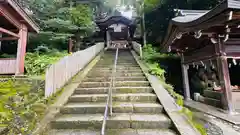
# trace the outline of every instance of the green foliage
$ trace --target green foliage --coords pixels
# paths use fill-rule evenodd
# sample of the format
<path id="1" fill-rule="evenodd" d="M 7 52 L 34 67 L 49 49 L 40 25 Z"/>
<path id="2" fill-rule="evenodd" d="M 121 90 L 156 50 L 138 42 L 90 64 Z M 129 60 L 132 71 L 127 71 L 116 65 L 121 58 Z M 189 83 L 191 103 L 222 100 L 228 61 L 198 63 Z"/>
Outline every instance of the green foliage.
<path id="1" fill-rule="evenodd" d="M 40 87 L 36 89 L 32 90 L 31 83 L 24 81 L 9 80 L 7 81 L 0 82 L 0 123 L 6 125 L 8 130 L 8 134 L 29 134 L 34 128 L 36 124 L 37 120 L 37 118 L 43 114 L 47 106 L 43 104 L 42 105 L 41 100 L 44 96 L 44 91 Z"/>
<path id="2" fill-rule="evenodd" d="M 152 63 L 154 64 L 149 64 L 148 63 L 149 71 L 150 74 L 158 76 L 160 79 L 164 80 L 164 76 L 165 70 L 161 69 L 158 63 Z"/>
<path id="3" fill-rule="evenodd" d="M 149 44 L 143 47 L 143 58 L 147 65 L 148 65 L 149 69 L 149 73 L 158 77 L 162 84 L 165 89 L 168 90 L 169 94 L 176 99 L 176 101 L 179 106 L 183 106 L 183 97 L 174 91 L 174 89 L 172 85 L 166 83 L 165 80 L 164 73 L 165 75 L 165 70 L 161 68 L 161 66 L 155 61 L 160 58 L 176 57 L 175 55 L 168 54 L 164 54 L 160 53 L 150 44 Z"/>
<path id="4" fill-rule="evenodd" d="M 25 67 L 28 75 L 40 75 L 44 74 L 46 69 L 52 64 L 57 61 L 61 58 L 67 55 L 67 52 L 61 52 L 54 50 L 53 51 L 47 52 L 46 52 L 42 54 L 39 52 L 32 53 L 28 53 L 26 54 L 25 63 Z"/>
<path id="5" fill-rule="evenodd" d="M 13 55 L 12 55 L 4 53 L 5 54 L 0 54 L 0 58 L 15 58 L 17 56 Z"/>
<path id="6" fill-rule="evenodd" d="M 197 122 L 196 121 L 194 118 L 194 114 L 187 108 L 183 107 L 183 110 L 182 108 L 181 112 L 186 115 L 191 125 L 192 124 L 201 134 L 202 135 L 207 135 L 207 132 L 203 125 Z"/>
<path id="7" fill-rule="evenodd" d="M 46 111 L 47 107 L 55 101 L 57 96 L 63 91 L 61 90 L 52 96 L 48 98 L 45 98 L 44 93 L 44 81 L 39 80 L 38 82 L 34 84 L 35 80 L 25 80 L 8 79 L 10 80 L 2 81 L 0 83 L 0 124 L 1 122 L 0 127 L 6 127 L 8 132 L 4 134 L 9 135 L 15 135 L 20 134 L 24 135 L 31 134 L 44 115 Z"/>
<path id="8" fill-rule="evenodd" d="M 94 23 L 93 16 L 92 8 L 88 5 L 83 4 L 79 4 L 75 7 L 70 8 L 70 3 L 65 0 L 27 0 L 27 6 L 33 13 L 33 17 L 40 26 L 42 31 L 38 34 L 30 35 L 30 39 L 28 44 L 28 51 L 32 51 L 39 46 L 47 46 L 50 48 L 55 48 L 61 50 L 66 50 L 68 47 L 68 41 L 69 37 L 73 37 L 75 35 L 76 38 L 78 38 L 80 34 L 76 35 L 76 34 L 83 29 L 84 33 L 80 36 L 87 36 L 93 32 L 95 27 Z"/>
<path id="9" fill-rule="evenodd" d="M 75 7 L 70 9 L 70 17 L 72 24 L 74 24 L 80 27 L 84 27 L 91 28 L 93 27 L 93 22 L 92 17 L 93 19 L 93 14 L 92 10 L 87 6 L 85 5 L 79 5 Z"/>
<path id="10" fill-rule="evenodd" d="M 155 9 L 161 4 L 162 0 L 144 0 L 144 6 L 145 12 L 150 12 Z"/>

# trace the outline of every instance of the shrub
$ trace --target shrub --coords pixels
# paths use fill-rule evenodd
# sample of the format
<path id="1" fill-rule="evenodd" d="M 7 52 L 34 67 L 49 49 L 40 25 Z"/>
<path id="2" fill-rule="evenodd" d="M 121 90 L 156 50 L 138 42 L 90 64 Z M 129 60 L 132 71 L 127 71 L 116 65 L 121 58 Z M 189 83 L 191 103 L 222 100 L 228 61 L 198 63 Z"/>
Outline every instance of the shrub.
<path id="1" fill-rule="evenodd" d="M 67 55 L 67 52 L 60 52 L 56 50 L 52 50 L 47 53 L 42 53 L 42 54 L 38 52 L 31 53 L 27 53 L 26 55 L 25 62 L 25 66 L 27 74 L 28 75 L 41 75 L 45 73 L 45 71 L 49 66 L 63 57 Z"/>

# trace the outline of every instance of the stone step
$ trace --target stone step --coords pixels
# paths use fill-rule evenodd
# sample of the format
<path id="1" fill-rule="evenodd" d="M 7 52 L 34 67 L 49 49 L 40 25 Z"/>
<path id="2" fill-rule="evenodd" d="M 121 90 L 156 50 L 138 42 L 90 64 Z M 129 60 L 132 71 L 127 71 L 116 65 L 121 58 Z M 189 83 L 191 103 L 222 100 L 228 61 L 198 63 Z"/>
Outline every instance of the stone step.
<path id="1" fill-rule="evenodd" d="M 132 76 L 136 77 L 145 76 L 144 73 L 116 73 L 115 75 L 118 77 L 134 77 Z M 94 73 L 90 73 L 86 76 L 89 77 L 106 77 L 111 76 L 111 73 L 105 73 L 107 74 L 103 73 L 93 74 Z"/>
<path id="2" fill-rule="evenodd" d="M 106 128 L 107 129 L 124 129 L 128 128 L 137 129 L 169 129 L 172 125 L 171 120 L 166 116 L 162 114 L 126 114 L 122 113 L 118 114 L 114 113 L 113 116 L 109 117 L 107 121 Z M 103 114 L 69 114 L 65 115 L 62 115 L 58 117 L 53 121 L 51 123 L 51 127 L 54 129 L 101 129 L 103 120 Z"/>
<path id="3" fill-rule="evenodd" d="M 125 86 L 132 87 L 130 86 L 135 87 L 140 87 L 144 86 L 142 87 L 150 86 L 150 83 L 147 81 L 119 81 L 115 82 L 115 87 L 123 87 Z M 110 86 L 110 82 L 82 82 L 79 86 L 79 88 L 87 88 L 102 87 L 108 87 Z"/>
<path id="4" fill-rule="evenodd" d="M 153 91 L 154 90 L 150 87 L 116 87 L 116 89 L 113 89 L 113 93 L 152 93 Z M 74 94 L 107 94 L 109 89 L 110 88 L 104 87 L 98 87 L 94 88 L 77 88 L 74 92 Z"/>
<path id="5" fill-rule="evenodd" d="M 155 103 L 157 100 L 157 96 L 155 94 L 151 93 L 129 93 L 125 94 L 113 94 L 113 101 L 122 102 L 148 102 Z M 106 102 L 107 94 L 88 94 L 84 95 L 74 95 L 69 98 L 69 102 Z"/>
<path id="6" fill-rule="evenodd" d="M 121 68 L 125 69 L 132 68 L 136 68 L 140 66 L 136 64 L 137 65 L 127 65 L 129 66 L 123 65 L 117 65 L 117 69 L 120 68 L 121 70 Z M 97 67 L 95 68 L 112 68 L 113 65 L 100 65 L 96 64 L 97 65 L 93 68 Z"/>
<path id="7" fill-rule="evenodd" d="M 127 70 L 117 69 L 116 72 L 119 73 L 142 73 L 142 70 L 141 69 L 131 70 Z M 107 70 L 103 70 L 93 69 L 88 73 L 106 73 L 104 74 L 108 73 L 112 73 L 112 69 Z"/>
<path id="8" fill-rule="evenodd" d="M 138 63 L 134 60 L 117 60 L 117 65 L 121 65 L 122 64 L 123 65 L 136 64 Z M 116 61 L 114 60 L 105 60 L 107 59 L 98 61 L 98 63 L 103 63 L 101 64 L 108 63 L 112 63 L 112 64 Z"/>
<path id="9" fill-rule="evenodd" d="M 130 66 L 120 67 L 119 66 L 115 69 L 120 70 L 141 70 L 141 68 L 139 66 L 131 67 Z M 105 70 L 110 70 L 113 68 L 111 67 L 96 67 L 96 66 L 92 69 L 96 70 L 100 70 L 98 71 Z"/>
<path id="10" fill-rule="evenodd" d="M 124 72 L 125 71 L 121 72 L 117 71 L 115 74 L 117 75 L 115 76 L 137 76 L 144 75 L 142 71 L 138 72 L 139 71 L 132 72 L 128 72 L 127 70 Z M 111 76 L 112 74 L 112 72 L 104 72 L 98 71 L 94 71 L 92 72 L 91 72 L 87 75 L 90 76 Z"/>
<path id="11" fill-rule="evenodd" d="M 150 86 L 150 83 L 147 81 L 118 81 L 115 83 L 115 87 L 146 87 Z"/>
<path id="12" fill-rule="evenodd" d="M 113 113 L 144 113 L 155 114 L 162 113 L 163 108 L 160 104 L 156 103 L 140 103 L 136 102 L 131 103 L 127 102 L 113 102 Z M 93 102 L 87 103 L 70 103 L 66 104 L 62 109 L 61 107 L 61 114 L 89 114 L 104 113 L 106 105 L 106 102 L 99 103 Z"/>
<path id="13" fill-rule="evenodd" d="M 107 135 L 177 135 L 177 134 L 170 130 L 166 129 L 160 130 L 162 129 L 107 129 L 105 133 Z M 76 129 L 67 129 L 63 130 L 52 130 L 46 135 L 100 135 L 100 131 L 98 130 L 94 130 Z"/>
<path id="14" fill-rule="evenodd" d="M 120 65 L 124 66 L 127 65 L 131 65 L 129 66 L 134 65 L 134 66 L 138 65 L 138 63 L 134 61 L 133 62 L 127 61 L 121 62 L 117 61 L 117 66 Z M 114 62 L 116 61 L 105 61 L 103 62 L 99 62 L 95 65 L 97 66 L 101 66 L 110 65 L 114 65 Z"/>
<path id="15" fill-rule="evenodd" d="M 88 77 L 86 78 L 82 81 L 87 82 L 105 82 L 110 81 L 111 78 L 109 77 L 92 77 L 90 78 Z M 145 77 L 118 77 L 117 76 L 116 81 L 147 81 L 147 78 Z"/>

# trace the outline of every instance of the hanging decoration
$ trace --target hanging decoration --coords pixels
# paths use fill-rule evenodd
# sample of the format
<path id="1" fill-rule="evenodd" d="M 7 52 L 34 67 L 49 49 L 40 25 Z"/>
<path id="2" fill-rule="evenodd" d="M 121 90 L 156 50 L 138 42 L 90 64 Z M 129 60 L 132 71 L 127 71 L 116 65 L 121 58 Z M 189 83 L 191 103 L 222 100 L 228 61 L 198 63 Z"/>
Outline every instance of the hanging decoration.
<path id="1" fill-rule="evenodd" d="M 177 39 L 181 39 L 183 34 L 181 32 L 177 34 L 176 37 Z"/>
<path id="2" fill-rule="evenodd" d="M 202 60 L 201 63 L 204 68 L 204 64 Z"/>
<path id="3" fill-rule="evenodd" d="M 210 60 L 210 64 L 212 69 L 215 69 L 215 67 L 212 61 L 213 60 Z"/>
<path id="4" fill-rule="evenodd" d="M 171 46 L 168 47 L 168 52 L 171 52 L 172 48 L 171 50 Z"/>
<path id="5" fill-rule="evenodd" d="M 196 32 L 194 32 L 194 37 L 198 39 L 199 38 L 203 35 L 202 34 L 201 30 L 200 30 Z"/>
<path id="6" fill-rule="evenodd" d="M 237 65 L 236 59 L 233 59 L 232 61 L 234 65 Z"/>

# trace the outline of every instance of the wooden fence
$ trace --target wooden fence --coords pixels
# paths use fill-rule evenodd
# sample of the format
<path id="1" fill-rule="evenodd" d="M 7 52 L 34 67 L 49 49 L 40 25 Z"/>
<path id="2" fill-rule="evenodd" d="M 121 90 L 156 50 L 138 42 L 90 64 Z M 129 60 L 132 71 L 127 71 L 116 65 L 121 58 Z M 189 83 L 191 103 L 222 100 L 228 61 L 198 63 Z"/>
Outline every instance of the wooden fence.
<path id="1" fill-rule="evenodd" d="M 142 58 L 142 48 L 141 44 L 138 43 L 134 41 L 132 42 L 133 48 L 135 51 L 136 52 L 139 54 L 140 58 Z"/>
<path id="2" fill-rule="evenodd" d="M 15 74 L 16 72 L 16 68 L 17 64 L 16 63 L 16 58 L 1 58 L 0 61 L 0 74 Z"/>
<path id="3" fill-rule="evenodd" d="M 45 87 L 45 97 L 48 97 L 52 95 L 62 88 L 69 80 L 87 65 L 104 47 L 104 43 L 97 43 L 97 44 L 84 50 L 83 50 L 76 52 L 69 56 L 66 56 L 56 63 L 52 65 L 46 70 Z"/>

